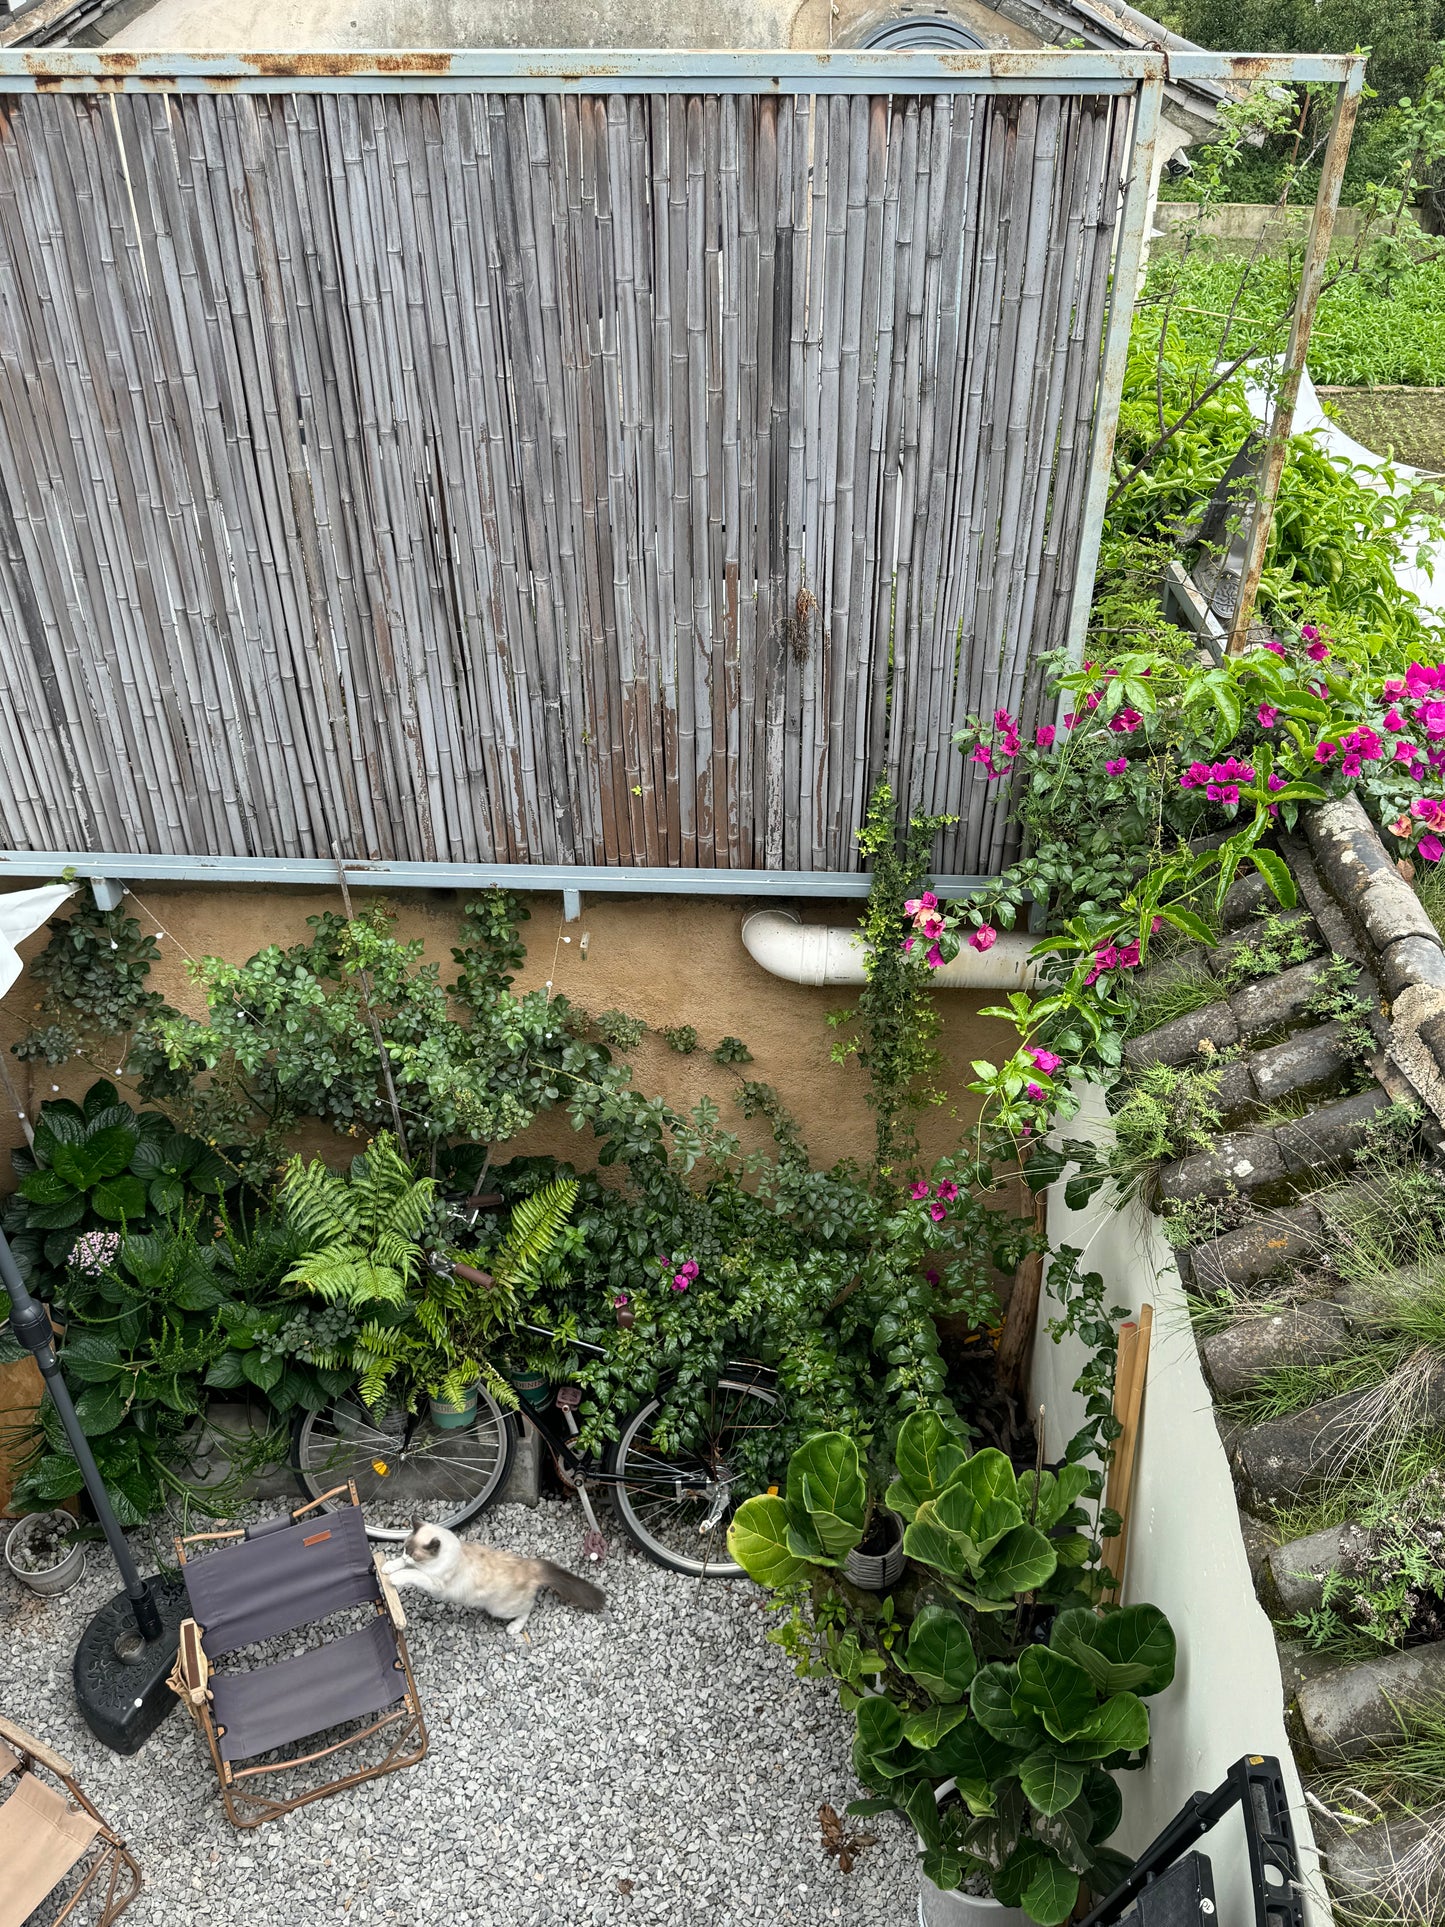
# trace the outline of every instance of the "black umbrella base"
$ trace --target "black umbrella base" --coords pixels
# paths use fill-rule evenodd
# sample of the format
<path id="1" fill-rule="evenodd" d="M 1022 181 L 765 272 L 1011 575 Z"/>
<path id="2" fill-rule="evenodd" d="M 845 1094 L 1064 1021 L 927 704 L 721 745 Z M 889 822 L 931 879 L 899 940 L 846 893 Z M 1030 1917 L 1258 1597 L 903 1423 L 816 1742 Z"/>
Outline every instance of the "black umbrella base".
<path id="1" fill-rule="evenodd" d="M 153 1577 L 147 1581 L 163 1622 L 161 1638 L 144 1642 L 137 1631 L 133 1607 L 122 1590 L 91 1619 L 82 1636 L 73 1661 L 73 1677 L 78 1706 L 87 1724 L 101 1742 L 121 1755 L 135 1754 L 179 1702 L 166 1682 L 177 1658 L 179 1625 L 190 1611 L 184 1580 L 178 1575 Z"/>

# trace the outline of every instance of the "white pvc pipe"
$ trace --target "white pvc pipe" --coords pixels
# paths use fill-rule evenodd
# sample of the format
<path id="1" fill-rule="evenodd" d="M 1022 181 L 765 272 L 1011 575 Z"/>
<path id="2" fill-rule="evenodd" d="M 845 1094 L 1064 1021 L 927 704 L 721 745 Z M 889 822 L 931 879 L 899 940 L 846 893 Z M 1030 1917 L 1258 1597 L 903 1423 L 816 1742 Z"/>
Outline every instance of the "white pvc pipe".
<path id="1" fill-rule="evenodd" d="M 803 924 L 794 912 L 779 907 L 754 911 L 743 920 L 742 940 L 751 957 L 772 974 L 795 983 L 812 986 L 864 984 L 866 945 L 856 928 Z M 955 959 L 931 973 L 930 982 L 942 988 L 1004 991 L 1033 988 L 1038 966 L 1029 957 L 1036 939 L 1024 933 L 1001 933 L 990 950 L 981 952 L 964 943 Z"/>

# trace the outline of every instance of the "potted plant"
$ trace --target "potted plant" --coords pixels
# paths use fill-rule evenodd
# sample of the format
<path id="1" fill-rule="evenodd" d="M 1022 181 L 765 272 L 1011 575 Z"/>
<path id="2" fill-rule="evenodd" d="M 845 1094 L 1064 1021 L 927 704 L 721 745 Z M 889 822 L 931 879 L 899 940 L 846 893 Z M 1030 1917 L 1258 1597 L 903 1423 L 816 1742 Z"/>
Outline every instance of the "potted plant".
<path id="1" fill-rule="evenodd" d="M 1001 1451 L 969 1452 L 936 1413 L 910 1415 L 900 1429 L 886 1504 L 904 1520 L 905 1573 L 889 1597 L 873 1598 L 848 1583 L 845 1561 L 865 1532 L 866 1485 L 853 1441 L 839 1433 L 815 1435 L 793 1455 L 784 1492 L 747 1500 L 728 1535 L 733 1555 L 756 1580 L 792 1602 L 792 1617 L 772 1635 L 811 1673 L 829 1672 L 856 1721 L 853 1767 L 873 1797 L 852 1804 L 850 1813 L 901 1811 L 920 1836 L 925 1921 L 1006 1927 L 1009 1909 L 1044 1927 L 1067 1921 L 1084 1887 L 1104 1893 L 1130 1864 L 1105 1844 L 1120 1819 L 1121 1801 L 1111 1770 L 1138 1763 L 1150 1737 L 1145 1699 L 1172 1680 L 1176 1645 L 1164 1615 L 1148 1604 L 1100 1611 L 1083 1499 L 1096 1477 L 1080 1466 L 1019 1475 Z"/>
<path id="2" fill-rule="evenodd" d="M 5 1542 L 5 1561 L 10 1572 L 31 1591 L 39 1595 L 54 1596 L 68 1592 L 84 1574 L 87 1561 L 85 1543 L 86 1529 L 64 1511 L 51 1511 L 24 1516 L 10 1529 Z"/>

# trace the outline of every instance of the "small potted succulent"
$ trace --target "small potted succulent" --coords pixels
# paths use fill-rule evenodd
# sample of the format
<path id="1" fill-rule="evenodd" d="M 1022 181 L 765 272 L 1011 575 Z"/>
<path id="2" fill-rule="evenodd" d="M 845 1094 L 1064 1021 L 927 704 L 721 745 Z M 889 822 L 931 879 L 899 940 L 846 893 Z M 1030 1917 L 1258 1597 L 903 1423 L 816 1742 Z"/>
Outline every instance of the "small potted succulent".
<path id="1" fill-rule="evenodd" d="M 83 1576 L 87 1561 L 85 1543 L 86 1529 L 65 1512 L 55 1511 L 24 1516 L 12 1526 L 5 1540 L 6 1567 L 26 1588 L 39 1595 L 55 1596 L 69 1591 Z"/>
<path id="2" fill-rule="evenodd" d="M 1077 1465 L 1019 1475 L 999 1450 L 973 1452 L 936 1412 L 918 1412 L 900 1427 L 886 1505 L 903 1520 L 904 1572 L 887 1598 L 863 1592 L 847 1580 L 847 1556 L 861 1544 L 867 1521 L 867 1484 L 852 1440 L 838 1432 L 810 1437 L 790 1460 L 785 1493 L 751 1498 L 738 1509 L 728 1536 L 734 1559 L 794 1610 L 770 1636 L 794 1657 L 800 1673 L 835 1677 L 842 1703 L 855 1715 L 854 1771 L 873 1797 L 851 1804 L 849 1813 L 902 1812 L 922 1847 L 921 1918 L 929 1927 L 1057 1927 L 1070 1918 L 1085 1889 L 1102 1898 L 1130 1863 L 1106 1845 L 1123 1810 L 1113 1771 L 1141 1763 L 1151 1730 L 1144 1698 L 1165 1689 L 1174 1675 L 1175 1641 L 1164 1614 L 1147 1604 L 1100 1610 L 1095 1547 L 1080 1499 L 1095 1488 L 1096 1475 Z"/>

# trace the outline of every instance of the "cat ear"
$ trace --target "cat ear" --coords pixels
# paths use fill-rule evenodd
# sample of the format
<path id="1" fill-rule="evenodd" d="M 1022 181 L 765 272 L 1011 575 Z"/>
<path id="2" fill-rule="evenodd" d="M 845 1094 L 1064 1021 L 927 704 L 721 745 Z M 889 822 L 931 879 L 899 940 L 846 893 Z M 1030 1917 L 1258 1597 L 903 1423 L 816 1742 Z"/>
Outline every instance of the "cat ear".
<path id="1" fill-rule="evenodd" d="M 418 1531 L 422 1529 L 425 1523 L 424 1519 L 419 1513 L 415 1513 L 412 1518 L 411 1525 L 413 1531 Z"/>

